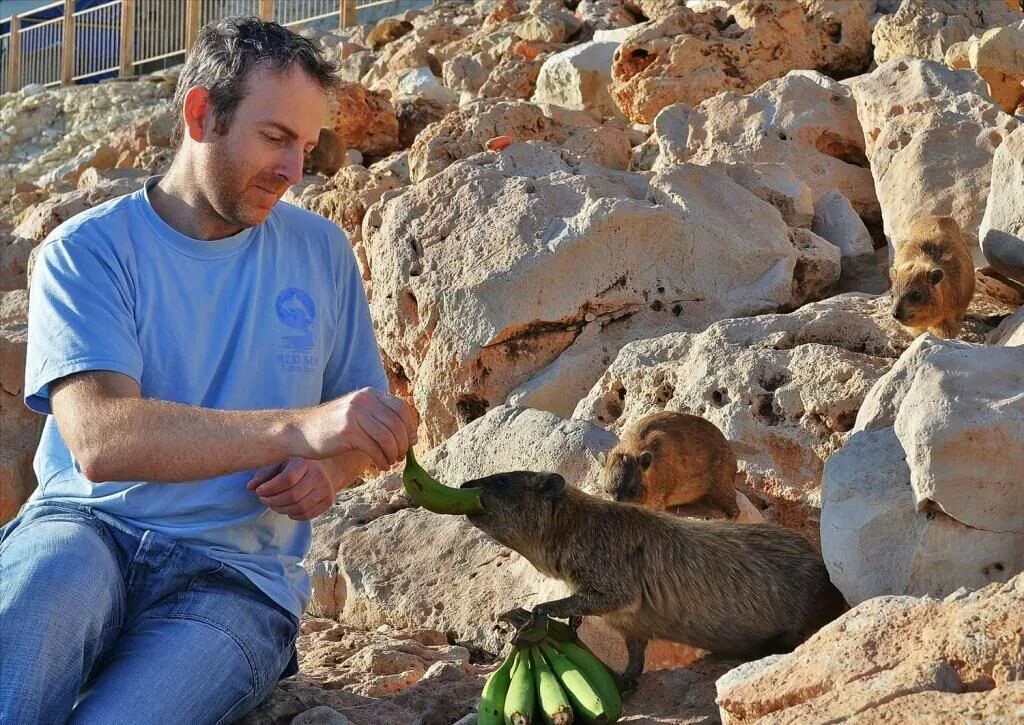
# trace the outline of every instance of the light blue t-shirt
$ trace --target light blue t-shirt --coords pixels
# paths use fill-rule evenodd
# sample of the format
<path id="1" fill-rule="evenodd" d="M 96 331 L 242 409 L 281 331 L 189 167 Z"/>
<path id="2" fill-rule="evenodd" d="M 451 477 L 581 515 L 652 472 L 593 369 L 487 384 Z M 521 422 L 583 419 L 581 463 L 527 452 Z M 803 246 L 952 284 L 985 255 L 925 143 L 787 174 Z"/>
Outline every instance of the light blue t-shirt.
<path id="1" fill-rule="evenodd" d="M 246 486 L 252 470 L 189 483 L 133 481 L 92 483 L 81 474 L 50 412 L 49 385 L 60 377 L 87 370 L 117 371 L 137 380 L 143 397 L 221 410 L 279 409 L 314 406 L 365 386 L 388 389 L 358 268 L 346 237 L 334 223 L 307 211 L 279 201 L 263 224 L 218 241 L 200 241 L 175 231 L 152 210 L 146 191 L 160 177 L 152 177 L 140 191 L 105 203 L 64 222 L 45 239 L 38 254 L 31 285 L 25 391 L 26 405 L 48 416 L 33 464 L 39 485 L 27 504 L 54 498 L 93 506 L 138 527 L 152 530 L 204 550 L 210 556 L 237 568 L 280 605 L 299 616 L 310 596 L 309 577 L 299 564 L 311 545 L 311 525 L 270 510 Z"/>

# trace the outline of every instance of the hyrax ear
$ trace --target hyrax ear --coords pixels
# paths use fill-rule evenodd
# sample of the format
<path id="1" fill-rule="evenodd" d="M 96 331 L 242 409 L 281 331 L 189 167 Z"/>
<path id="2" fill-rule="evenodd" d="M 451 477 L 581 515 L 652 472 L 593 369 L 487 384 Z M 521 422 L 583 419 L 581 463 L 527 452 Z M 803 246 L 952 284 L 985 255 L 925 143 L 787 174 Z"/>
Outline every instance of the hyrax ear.
<path id="1" fill-rule="evenodd" d="M 936 285 L 942 280 L 944 276 L 944 271 L 940 268 L 935 268 L 930 270 L 928 274 L 928 280 L 931 285 Z"/>
<path id="2" fill-rule="evenodd" d="M 543 474 L 543 476 L 538 483 L 539 492 L 547 497 L 552 498 L 556 497 L 564 491 L 566 485 L 566 481 L 560 474 L 554 473 Z"/>
<path id="3" fill-rule="evenodd" d="M 648 469 L 653 461 L 653 453 L 647 449 L 646 451 L 642 452 L 638 460 L 641 468 L 645 470 Z"/>

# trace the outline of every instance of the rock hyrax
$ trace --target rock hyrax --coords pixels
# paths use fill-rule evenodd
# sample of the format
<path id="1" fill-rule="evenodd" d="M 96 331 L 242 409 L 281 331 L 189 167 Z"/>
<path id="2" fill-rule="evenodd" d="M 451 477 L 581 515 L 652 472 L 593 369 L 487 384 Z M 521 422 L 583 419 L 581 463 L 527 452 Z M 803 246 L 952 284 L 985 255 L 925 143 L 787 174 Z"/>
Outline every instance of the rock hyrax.
<path id="1" fill-rule="evenodd" d="M 692 504 L 716 507 L 729 518 L 735 518 L 740 513 L 736 501 L 734 483 L 737 471 L 737 460 L 729 442 L 716 426 L 701 417 L 679 412 L 664 411 L 645 416 L 628 428 L 617 445 L 606 454 L 603 479 L 605 490 L 618 501 L 638 503 L 647 508 L 663 511 Z"/>
<path id="2" fill-rule="evenodd" d="M 647 641 L 655 638 L 685 643 L 728 657 L 757 657 L 790 650 L 848 608 L 845 601 L 830 580 L 822 559 L 800 534 L 775 525 L 696 521 L 592 496 L 568 485 L 558 473 L 510 472 L 466 482 L 462 488 L 479 487 L 484 513 L 467 516 L 472 525 L 526 558 L 538 571 L 566 582 L 574 590 L 571 596 L 536 606 L 533 611 L 560 618 L 600 616 L 625 638 L 629 659 L 622 679 L 629 685 L 642 672 Z"/>
<path id="3" fill-rule="evenodd" d="M 893 303 L 892 316 L 916 337 L 926 331 L 943 338 L 956 336 L 974 293 L 975 275 L 972 258 L 957 222 L 949 216 L 926 216 L 918 219 L 909 227 L 895 255 L 890 273 Z"/>
<path id="4" fill-rule="evenodd" d="M 378 23 L 370 32 L 367 37 L 367 43 L 372 51 L 377 51 L 389 43 L 395 41 L 413 30 L 413 26 L 410 22 L 403 20 L 391 18 L 385 18 Z"/>

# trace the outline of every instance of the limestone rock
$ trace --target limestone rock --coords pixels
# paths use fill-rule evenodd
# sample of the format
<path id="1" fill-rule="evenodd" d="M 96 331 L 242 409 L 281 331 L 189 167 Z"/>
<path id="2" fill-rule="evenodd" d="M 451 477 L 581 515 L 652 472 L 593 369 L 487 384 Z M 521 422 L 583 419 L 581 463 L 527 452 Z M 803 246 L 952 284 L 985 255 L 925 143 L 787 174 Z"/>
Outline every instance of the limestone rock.
<path id="1" fill-rule="evenodd" d="M 722 91 L 749 93 L 765 82 L 797 69 L 811 69 L 842 76 L 858 73 L 867 65 L 870 49 L 867 2 L 826 3 L 815 0 L 803 4 L 782 0 L 744 0 L 732 6 L 729 12 L 719 9 L 696 12 L 683 8 L 637 27 L 616 52 L 612 70 L 613 83 L 612 94 L 624 114 L 634 122 L 651 123 L 663 107 L 680 102 L 696 105 Z"/>
<path id="2" fill-rule="evenodd" d="M 383 156 L 399 148 L 398 135 L 399 129 L 393 106 L 385 94 L 368 90 L 359 83 L 344 83 L 331 102 L 332 119 L 330 127 L 338 137 L 340 144 L 346 148 L 354 148 L 365 154 Z"/>
<path id="3" fill-rule="evenodd" d="M 882 210 L 886 236 L 891 240 L 899 237 L 910 220 L 927 213 L 953 216 L 962 228 L 970 246 L 977 248 L 979 227 L 989 189 L 994 151 L 1020 123 L 1000 110 L 989 98 L 984 83 L 974 72 L 950 70 L 935 62 L 908 58 L 891 60 L 870 74 L 849 81 L 857 103 L 857 111 L 866 141 L 866 150 Z"/>
<path id="4" fill-rule="evenodd" d="M 709 166 L 723 172 L 754 195 L 778 209 L 784 221 L 791 227 L 810 227 L 814 216 L 814 200 L 810 188 L 796 177 L 791 168 L 783 164 L 762 163 L 752 164 L 738 164 L 716 163 Z"/>
<path id="5" fill-rule="evenodd" d="M 443 170 L 454 162 L 485 150 L 487 141 L 494 137 L 509 135 L 517 142 L 537 140 L 558 145 L 573 153 L 588 157 L 597 163 L 612 169 L 624 169 L 628 166 L 629 148 L 628 136 L 621 129 L 596 124 L 589 118 L 584 125 L 562 122 L 552 117 L 555 112 L 538 105 L 525 102 L 483 100 L 471 103 L 448 115 L 439 123 L 432 125 L 417 137 L 410 151 L 410 168 L 413 181 L 419 182 Z"/>
<path id="6" fill-rule="evenodd" d="M 27 345 L 27 295 L 25 290 L 0 292 L 5 320 L 0 323 L 0 427 L 3 431 L 0 447 L 0 526 L 14 517 L 22 504 L 36 487 L 36 481 L 32 466 L 33 457 L 42 429 L 44 418 L 28 409 L 22 402 L 25 360 Z"/>
<path id="7" fill-rule="evenodd" d="M 901 597 L 878 597 L 862 604 L 818 632 L 791 654 L 773 656 L 736 667 L 717 681 L 718 698 L 723 724 L 732 725 L 813 722 L 1017 722 L 1024 711 L 1024 683 L 1018 678 L 1024 664 L 1019 632 L 1024 628 L 1024 576 L 1018 576 L 1008 583 L 991 585 L 969 594 L 962 590 L 942 600 Z"/>
<path id="8" fill-rule="evenodd" d="M 627 345 L 572 415 L 606 426 L 617 434 L 645 415 L 664 409 L 699 415 L 714 423 L 731 440 L 741 442 L 750 452 L 738 451 L 741 475 L 737 483 L 753 500 L 769 506 L 766 515 L 779 523 L 797 529 L 814 542 L 817 538 L 821 474 L 825 460 L 845 443 L 864 397 L 909 341 L 889 315 L 887 299 L 850 294 L 807 305 L 792 313 L 720 321 L 701 333 L 673 333 Z"/>
<path id="9" fill-rule="evenodd" d="M 992 165 L 992 174 L 985 211 L 979 230 L 981 249 L 990 265 L 1024 285 L 1024 127 L 1020 127 L 1008 136 L 1000 147 L 996 150 Z"/>
<path id="10" fill-rule="evenodd" d="M 297 676 L 281 681 L 271 696 L 239 721 L 243 725 L 274 725 L 281 722 L 304 725 L 325 723 L 361 725 L 407 725 L 416 722 L 426 725 L 448 725 L 472 709 L 483 684 L 484 667 L 470 662 L 470 653 L 462 646 L 449 644 L 443 632 L 420 628 L 396 630 L 389 627 L 365 631 L 321 618 L 305 617 L 302 622 L 297 644 L 300 671 Z"/>
<path id="11" fill-rule="evenodd" d="M 950 47 L 990 28 L 1007 25 L 1022 20 L 1019 2 L 1015 11 L 1010 0 L 903 0 L 894 14 L 884 16 L 876 23 L 872 33 L 875 61 L 879 66 L 899 56 L 912 56 L 941 62 Z"/>
<path id="12" fill-rule="evenodd" d="M 834 583 L 854 603 L 882 594 L 946 595 L 961 586 L 974 587 L 1005 580 L 1024 568 L 1024 495 L 1019 474 L 1024 468 L 1024 404 L 1019 393 L 1024 387 L 1024 347 L 981 346 L 924 335 L 917 339 L 866 397 L 848 444 L 829 459 L 823 475 L 822 551 Z"/>
<path id="13" fill-rule="evenodd" d="M 542 59 L 526 59 L 519 57 L 509 57 L 501 59 L 491 71 L 487 79 L 480 87 L 479 94 L 481 98 L 495 98 L 528 99 L 534 94 L 538 77 L 544 62 Z"/>
<path id="14" fill-rule="evenodd" d="M 426 66 L 405 71 L 399 78 L 397 85 L 397 99 L 410 98 L 417 98 L 437 103 L 443 105 L 454 105 L 458 99 L 457 94 L 442 85 L 437 77 Z"/>
<path id="15" fill-rule="evenodd" d="M 988 340 L 988 344 L 1008 346 L 1024 346 L 1024 306 L 1013 315 L 1005 319 L 996 330 L 992 332 Z"/>
<path id="16" fill-rule="evenodd" d="M 1024 115 L 1024 18 L 1017 23 L 1006 27 L 993 28 L 976 37 L 953 46 L 945 53 L 945 64 L 955 69 L 972 68 L 985 79 L 993 100 L 1008 114 Z"/>
<path id="17" fill-rule="evenodd" d="M 399 142 L 402 148 L 410 148 L 417 137 L 427 126 L 440 120 L 455 108 L 453 105 L 423 98 L 411 98 L 397 101 L 395 105 L 399 128 Z"/>
<path id="18" fill-rule="evenodd" d="M 538 144 L 514 144 L 498 154 L 484 154 L 453 165 L 427 183 L 402 190 L 369 210 L 362 227 L 373 283 L 371 309 L 392 375 L 398 385 L 409 385 L 423 420 L 420 433 L 430 442 L 440 441 L 551 364 L 590 326 L 598 330 L 623 317 L 646 329 L 699 329 L 717 319 L 772 310 L 804 301 L 794 296 L 794 281 L 803 253 L 791 242 L 791 232 L 775 210 L 724 176 L 701 166 L 685 165 L 648 178 L 605 169 Z M 630 230 L 627 245 L 622 230 Z"/>
<path id="19" fill-rule="evenodd" d="M 0 233 L 0 294 L 7 291 L 27 288 L 27 271 L 28 260 L 34 244 L 31 240 Z"/>
<path id="20" fill-rule="evenodd" d="M 338 74 L 340 79 L 345 82 L 354 83 L 360 82 L 370 71 L 376 61 L 376 55 L 372 52 L 368 50 L 364 50 L 354 52 L 341 61 Z"/>
<path id="21" fill-rule="evenodd" d="M 841 255 L 841 277 L 836 291 L 862 291 L 880 294 L 888 289 L 885 267 L 876 257 L 870 232 L 855 211 L 847 198 L 837 191 L 823 193 L 814 204 L 814 215 L 811 227 L 813 232 L 838 247 Z"/>
<path id="22" fill-rule="evenodd" d="M 653 135 L 647 143 L 653 146 L 653 168 L 660 169 L 684 162 L 699 163 L 774 163 L 788 166 L 797 179 L 808 186 L 815 201 L 827 192 L 837 191 L 847 198 L 869 227 L 881 223 L 881 218 L 870 169 L 864 151 L 864 139 L 852 94 L 845 86 L 815 72 L 794 71 L 781 78 L 766 83 L 749 96 L 722 93 L 694 108 L 681 104 L 667 107 L 655 118 Z"/>
<path id="23" fill-rule="evenodd" d="M 632 9 L 635 4 L 620 0 L 582 0 L 576 8 L 576 13 L 587 28 L 597 31 L 628 27 L 636 24 L 638 20 L 636 12 Z"/>
<path id="24" fill-rule="evenodd" d="M 127 130 L 133 137 L 141 133 L 140 142 L 145 145 L 147 128 L 165 113 L 174 89 L 174 82 L 154 76 L 146 82 L 94 84 L 46 88 L 34 93 L 24 91 L 6 96 L 0 106 L 0 145 L 5 148 L 0 157 L 0 203 L 6 203 L 18 183 L 29 182 L 42 187 L 44 178 L 56 180 L 70 174 L 73 181 L 88 164 L 113 167 L 118 159 L 117 139 Z"/>
<path id="25" fill-rule="evenodd" d="M 611 81 L 611 65 L 614 54 L 619 44 L 615 42 L 599 42 L 595 41 L 578 45 L 548 58 L 542 67 L 537 82 L 537 87 L 532 100 L 538 103 L 550 103 L 578 110 L 588 110 L 599 118 L 607 116 L 620 116 L 621 112 L 610 95 L 608 88 Z"/>

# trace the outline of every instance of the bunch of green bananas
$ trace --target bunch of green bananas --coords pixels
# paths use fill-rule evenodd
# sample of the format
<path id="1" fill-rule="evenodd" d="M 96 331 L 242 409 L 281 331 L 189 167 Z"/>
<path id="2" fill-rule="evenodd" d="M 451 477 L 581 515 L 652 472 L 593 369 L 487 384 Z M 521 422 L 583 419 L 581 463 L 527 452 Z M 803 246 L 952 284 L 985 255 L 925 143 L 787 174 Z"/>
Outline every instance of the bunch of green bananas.
<path id="1" fill-rule="evenodd" d="M 580 643 L 549 635 L 536 644 L 524 643 L 514 646 L 500 667 L 490 675 L 483 689 L 478 709 L 478 725 L 529 725 L 543 722 L 549 725 L 567 725 L 575 721 L 586 723 L 616 723 L 622 712 L 621 696 L 612 673 L 597 656 Z"/>

